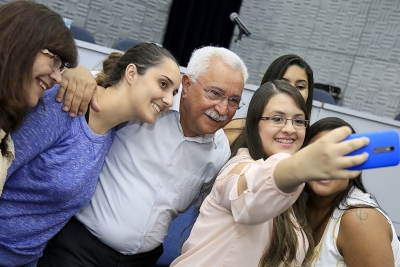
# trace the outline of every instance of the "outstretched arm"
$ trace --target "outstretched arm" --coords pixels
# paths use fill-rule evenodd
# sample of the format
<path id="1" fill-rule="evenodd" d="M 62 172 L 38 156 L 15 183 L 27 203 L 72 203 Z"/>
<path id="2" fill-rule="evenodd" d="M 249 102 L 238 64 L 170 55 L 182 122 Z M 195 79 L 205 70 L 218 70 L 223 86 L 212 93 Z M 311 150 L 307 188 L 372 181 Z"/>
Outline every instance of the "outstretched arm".
<path id="1" fill-rule="evenodd" d="M 67 69 L 63 72 L 62 79 L 56 98 L 57 101 L 60 102 L 64 99 L 63 108 L 64 111 L 69 112 L 70 117 L 74 117 L 77 115 L 81 115 L 85 114 L 88 108 L 89 101 L 93 110 L 97 111 L 101 110 L 98 105 L 96 96 L 95 92 L 97 87 L 96 81 L 90 71 L 86 68 L 82 66 L 77 67 L 72 69 Z"/>
<path id="2" fill-rule="evenodd" d="M 291 156 L 285 153 L 279 153 L 270 157 L 265 161 L 261 160 L 254 162 L 240 162 L 230 169 L 228 168 L 218 176 L 214 186 L 221 196 L 217 196 L 217 201 L 226 208 L 232 210 L 235 221 L 241 223 L 252 224 L 265 222 L 281 213 L 293 204 L 301 192 L 304 183 L 311 180 L 332 179 L 344 179 L 355 178 L 360 172 L 345 169 L 363 163 L 368 157 L 367 153 L 355 156 L 345 156 L 349 153 L 364 146 L 368 143 L 368 138 L 361 138 L 340 142 L 352 133 L 349 127 L 342 127 L 332 131 L 305 148 Z M 259 210 L 265 210 L 261 214 Z"/>
<path id="3" fill-rule="evenodd" d="M 347 170 L 347 168 L 361 164 L 369 158 L 367 153 L 354 156 L 346 156 L 347 154 L 368 144 L 368 138 L 359 138 L 342 142 L 351 132 L 350 128 L 346 127 L 341 127 L 333 130 L 313 143 L 302 149 L 289 158 L 285 159 L 278 163 L 275 169 L 274 174 L 276 184 L 281 191 L 288 193 L 296 191 L 299 185 L 306 182 L 314 180 L 333 179 L 349 179 L 354 178 L 359 175 L 360 171 Z"/>
<path id="4" fill-rule="evenodd" d="M 391 227 L 386 218 L 377 210 L 373 208 L 355 208 L 345 212 L 342 218 L 337 241 L 337 246 L 339 251 L 342 255 L 347 266 L 350 267 L 361 266 L 365 267 L 380 266 L 394 266 L 394 258 L 391 243 L 393 236 Z"/>
<path id="5" fill-rule="evenodd" d="M 216 201 L 227 209 L 232 211 L 233 218 L 235 222 L 245 224 L 259 224 L 270 220 L 289 208 L 296 200 L 301 192 L 303 186 L 299 186 L 297 192 L 287 194 L 278 189 L 273 178 L 273 172 L 277 163 L 286 158 L 290 157 L 290 154 L 284 153 L 279 153 L 270 157 L 265 161 L 262 159 L 255 161 L 243 160 L 238 163 L 228 167 L 217 177 L 212 194 Z"/>

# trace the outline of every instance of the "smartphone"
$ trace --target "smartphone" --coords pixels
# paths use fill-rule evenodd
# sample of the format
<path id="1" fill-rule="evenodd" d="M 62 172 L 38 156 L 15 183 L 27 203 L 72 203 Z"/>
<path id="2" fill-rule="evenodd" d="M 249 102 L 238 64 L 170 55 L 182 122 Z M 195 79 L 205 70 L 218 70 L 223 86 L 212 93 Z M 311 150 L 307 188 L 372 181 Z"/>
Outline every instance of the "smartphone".
<path id="1" fill-rule="evenodd" d="M 364 133 L 352 134 L 343 140 L 349 140 L 361 137 L 368 137 L 370 141 L 368 145 L 352 152 L 347 155 L 357 155 L 366 152 L 369 154 L 368 160 L 359 165 L 347 169 L 352 170 L 362 170 L 366 169 L 375 168 L 385 167 L 398 165 L 400 161 L 400 157 L 399 142 L 400 138 L 399 133 L 395 130 L 387 130 L 383 131 L 371 132 Z"/>

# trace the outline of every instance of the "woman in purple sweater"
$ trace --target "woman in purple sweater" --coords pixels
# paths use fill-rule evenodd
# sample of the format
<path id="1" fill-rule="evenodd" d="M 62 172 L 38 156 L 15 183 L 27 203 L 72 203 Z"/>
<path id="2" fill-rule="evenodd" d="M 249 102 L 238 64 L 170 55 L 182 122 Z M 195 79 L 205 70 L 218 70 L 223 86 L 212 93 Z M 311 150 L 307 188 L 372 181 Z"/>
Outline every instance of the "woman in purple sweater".
<path id="1" fill-rule="evenodd" d="M 32 107 L 36 106 L 45 89 L 50 88 L 61 81 L 61 70 L 64 66 L 75 67 L 77 63 L 77 50 L 71 33 L 59 15 L 43 5 L 25 1 L 16 1 L 0 6 L 0 197 L 6 177 L 7 170 L 15 156 L 13 141 L 10 137 L 11 133 L 18 129 L 26 116 L 27 107 Z"/>
<path id="2" fill-rule="evenodd" d="M 59 79 L 50 80 L 51 75 L 43 71 L 53 72 L 56 68 L 61 80 L 59 67 L 64 64 L 63 57 L 56 56 L 56 50 L 48 46 L 44 40 L 41 49 L 36 54 L 36 58 L 32 62 L 31 71 L 35 77 L 37 72 L 43 72 L 42 78 L 33 79 L 36 103 L 40 97 L 39 105 L 29 110 L 24 122 L 18 130 L 12 133 L 15 149 L 15 159 L 9 169 L 0 202 L 0 266 L 35 266 L 48 240 L 58 232 L 75 213 L 88 203 L 93 193 L 104 158 L 112 142 L 114 134 L 114 127 L 123 122 L 136 119 L 152 124 L 158 115 L 169 108 L 173 102 L 173 95 L 177 92 L 180 82 L 180 74 L 179 67 L 174 57 L 165 49 L 150 43 L 139 44 L 130 49 L 124 54 L 114 53 L 104 62 L 103 70 L 97 77 L 98 85 L 97 99 L 102 109 L 98 112 L 89 111 L 86 117 L 80 116 L 72 119 L 67 113 L 62 111 L 62 104 L 55 102 L 58 86 L 50 89 Z M 39 4 L 34 4 L 29 10 L 34 23 L 41 24 L 41 19 L 49 15 L 34 7 Z M 47 12 L 56 18 L 54 23 L 61 27 L 62 20 L 60 16 L 46 8 Z M 27 19 L 23 27 L 29 27 L 32 22 Z M 18 20 L 9 13 L 11 22 Z M 33 4 L 24 1 L 21 6 Z M 34 33 L 40 36 L 40 28 Z M 14 56 L 24 57 L 23 53 Z"/>

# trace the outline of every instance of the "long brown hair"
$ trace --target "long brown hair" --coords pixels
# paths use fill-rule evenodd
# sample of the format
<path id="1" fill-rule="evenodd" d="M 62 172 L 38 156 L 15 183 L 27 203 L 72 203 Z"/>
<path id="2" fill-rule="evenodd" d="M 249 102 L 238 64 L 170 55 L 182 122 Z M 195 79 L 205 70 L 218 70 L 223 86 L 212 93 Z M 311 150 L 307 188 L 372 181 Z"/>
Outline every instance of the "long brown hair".
<path id="1" fill-rule="evenodd" d="M 26 103 L 28 86 L 29 82 L 32 78 L 32 72 L 33 64 L 38 52 L 45 48 L 60 57 L 67 67 L 75 67 L 77 63 L 77 49 L 71 32 L 65 25 L 61 16 L 44 5 L 27 1 L 16 1 L 4 5 L 0 7 L 0 128 L 6 132 L 6 137 L 20 126 L 26 115 Z M 2 155 L 6 155 L 7 147 L 4 139 L 0 144 L 0 148 Z"/>
<path id="2" fill-rule="evenodd" d="M 112 86 L 120 82 L 125 73 L 126 67 L 130 64 L 134 64 L 139 75 L 144 75 L 150 67 L 151 68 L 156 67 L 162 64 L 163 60 L 167 58 L 171 59 L 180 67 L 176 59 L 168 50 L 153 43 L 140 43 L 127 50 L 124 54 L 117 52 L 112 52 L 104 62 L 102 71 L 97 75 L 96 80 L 97 84 L 105 88 Z"/>
<path id="3" fill-rule="evenodd" d="M 313 240 L 311 230 L 307 223 L 305 215 L 305 201 L 301 197 L 293 206 L 273 219 L 273 228 L 271 241 L 266 248 L 264 253 L 259 263 L 259 267 L 273 267 L 278 266 L 282 263 L 286 266 L 290 266 L 292 262 L 296 259 L 296 253 L 299 247 L 296 230 L 300 232 L 304 238 L 308 240 L 310 245 L 305 253 L 306 255 L 305 261 L 312 256 Z M 244 130 L 241 134 L 231 146 L 232 158 L 236 155 L 239 148 L 248 148 L 250 156 L 255 160 L 262 158 L 267 160 L 268 156 L 264 153 L 261 138 L 257 129 L 265 107 L 273 96 L 283 93 L 292 97 L 296 104 L 304 113 L 307 121 L 309 118 L 309 114 L 304 99 L 298 90 L 286 82 L 277 80 L 279 81 L 268 82 L 264 84 L 254 93 L 249 105 L 248 112 L 246 118 L 246 124 Z M 306 247 L 304 243 L 302 247 Z M 293 218 L 298 222 L 296 223 Z"/>

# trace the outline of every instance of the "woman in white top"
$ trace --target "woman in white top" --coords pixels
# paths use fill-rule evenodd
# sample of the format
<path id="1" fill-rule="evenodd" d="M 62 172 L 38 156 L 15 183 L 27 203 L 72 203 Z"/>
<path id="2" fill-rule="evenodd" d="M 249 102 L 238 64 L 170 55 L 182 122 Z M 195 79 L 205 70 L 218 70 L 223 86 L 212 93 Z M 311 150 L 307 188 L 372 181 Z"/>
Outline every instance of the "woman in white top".
<path id="1" fill-rule="evenodd" d="M 237 145 L 230 160 L 221 170 L 210 194 L 204 201 L 200 209 L 200 213 L 189 237 L 182 249 L 182 254 L 170 266 L 227 266 L 231 267 L 240 266 L 301 266 L 303 261 L 311 256 L 308 241 L 313 239 L 305 221 L 304 205 L 299 204 L 296 208 L 289 209 L 299 196 L 306 182 L 316 179 L 325 179 L 332 176 L 338 179 L 354 178 L 361 172 L 344 170 L 350 166 L 358 165 L 366 160 L 366 154 L 350 157 L 343 157 L 353 149 L 357 149 L 367 144 L 368 140 L 363 138 L 340 142 L 352 132 L 346 127 L 334 131 L 324 138 L 298 152 L 304 141 L 309 117 L 304 99 L 297 89 L 282 80 L 263 84 L 254 94 L 250 103 L 245 128 L 243 132 L 245 142 Z M 285 217 L 279 216 L 283 212 Z"/>
<path id="2" fill-rule="evenodd" d="M 315 246 L 314 255 L 307 266 L 361 266 L 365 267 L 372 266 L 400 266 L 400 252 L 399 241 L 391 221 L 386 214 L 382 211 L 374 198 L 365 189 L 360 175 L 354 179 L 334 180 L 324 180 L 308 182 L 305 189 L 307 197 L 307 219 L 313 231 Z M 334 129 L 344 126 L 352 127 L 340 118 L 330 117 L 319 120 L 310 127 L 308 137 L 306 142 L 311 144 Z"/>

